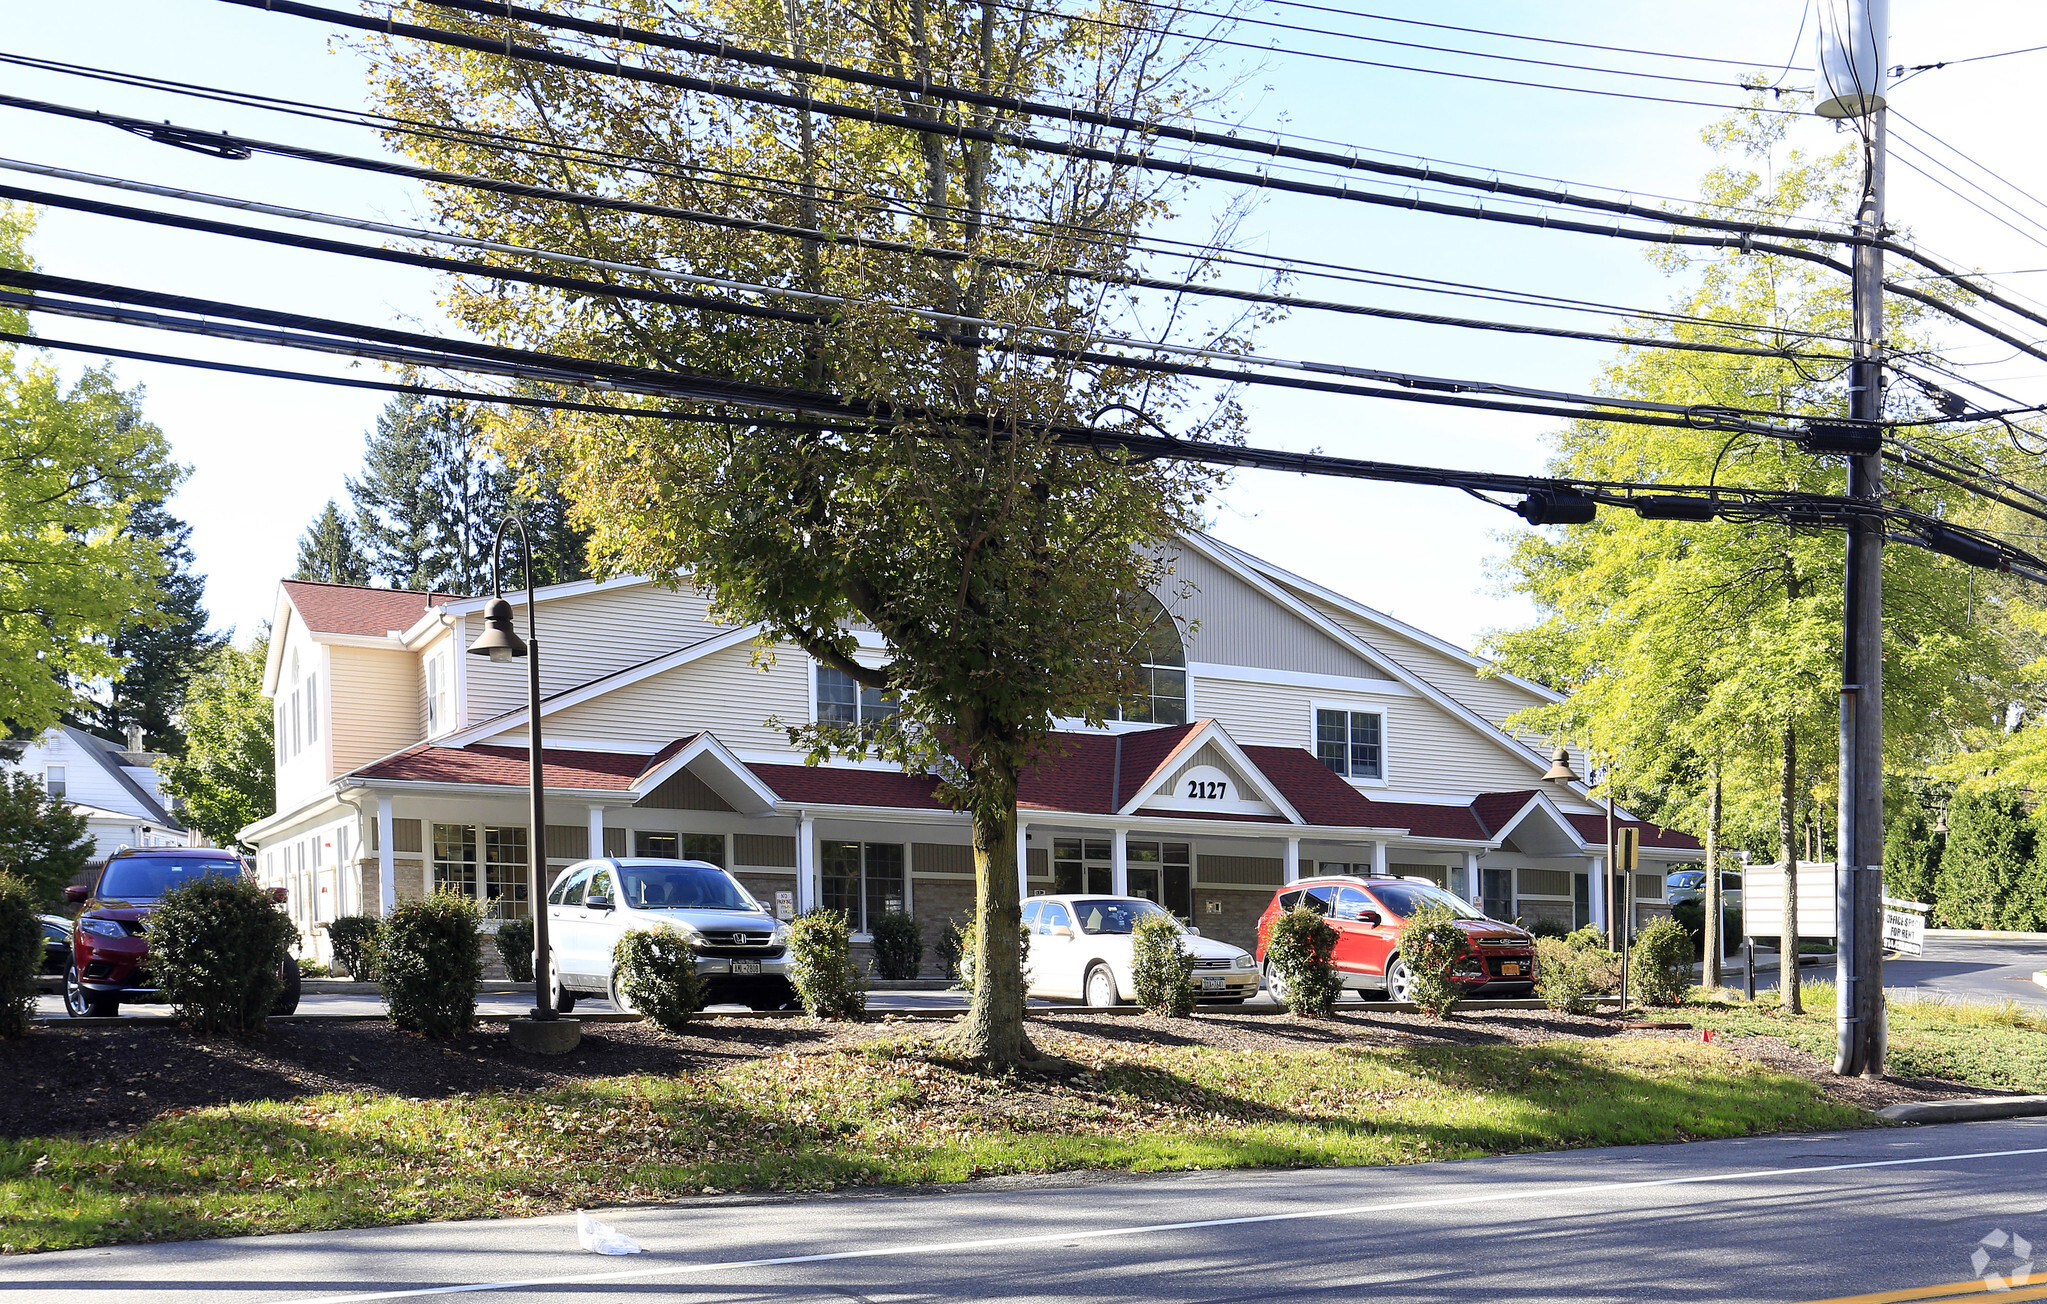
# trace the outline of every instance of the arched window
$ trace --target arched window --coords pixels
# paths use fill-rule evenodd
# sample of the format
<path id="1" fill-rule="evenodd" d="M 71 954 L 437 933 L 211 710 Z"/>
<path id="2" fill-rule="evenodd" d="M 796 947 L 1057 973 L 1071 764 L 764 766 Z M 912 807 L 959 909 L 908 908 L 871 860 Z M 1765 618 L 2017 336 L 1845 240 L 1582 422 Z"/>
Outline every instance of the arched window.
<path id="1" fill-rule="evenodd" d="M 1126 626 L 1135 636 L 1126 657 L 1131 692 L 1108 717 L 1125 721 L 1173 725 L 1185 723 L 1187 713 L 1187 681 L 1185 653 L 1176 624 L 1155 596 L 1146 593 L 1125 596 Z"/>

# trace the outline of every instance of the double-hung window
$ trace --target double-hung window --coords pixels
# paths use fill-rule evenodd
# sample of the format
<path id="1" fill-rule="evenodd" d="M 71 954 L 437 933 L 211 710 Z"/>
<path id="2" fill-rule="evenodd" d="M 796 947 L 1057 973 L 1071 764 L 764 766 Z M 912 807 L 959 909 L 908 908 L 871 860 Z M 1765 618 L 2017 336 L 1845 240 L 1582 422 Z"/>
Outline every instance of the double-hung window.
<path id="1" fill-rule="evenodd" d="M 67 774 L 65 765 L 46 765 L 44 771 L 45 789 L 50 799 L 60 801 L 65 799 L 67 792 Z"/>
<path id="2" fill-rule="evenodd" d="M 900 711 L 900 698 L 884 694 L 884 690 L 860 685 L 848 674 L 837 668 L 820 664 L 816 667 L 817 723 L 840 725 L 869 734 Z"/>
<path id="3" fill-rule="evenodd" d="M 1316 754 L 1323 764 L 1336 773 L 1355 779 L 1384 779 L 1383 716 L 1377 712 L 1319 708 L 1316 712 Z"/>
<path id="4" fill-rule="evenodd" d="M 435 654 L 427 659 L 424 670 L 428 737 L 437 736 L 454 726 L 452 705 L 453 677 L 448 657 L 443 654 Z"/>
<path id="5" fill-rule="evenodd" d="M 874 922 L 884 914 L 905 911 L 905 856 L 902 844 L 876 844 L 852 842 L 824 842 L 821 846 L 821 884 L 824 909 L 844 911 L 855 932 L 870 933 Z"/>

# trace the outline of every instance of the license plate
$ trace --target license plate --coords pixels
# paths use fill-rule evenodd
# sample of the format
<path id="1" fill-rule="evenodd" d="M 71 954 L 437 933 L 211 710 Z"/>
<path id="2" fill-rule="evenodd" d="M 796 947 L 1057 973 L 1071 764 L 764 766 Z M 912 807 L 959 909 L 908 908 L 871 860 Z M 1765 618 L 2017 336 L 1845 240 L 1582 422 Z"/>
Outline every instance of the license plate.
<path id="1" fill-rule="evenodd" d="M 760 961 L 733 961 L 731 965 L 731 972 L 736 975 L 758 975 L 761 971 Z"/>
<path id="2" fill-rule="evenodd" d="M 1503 976 L 1521 976 L 1524 967 L 1518 962 L 1507 962 L 1500 965 L 1500 971 Z"/>
<path id="3" fill-rule="evenodd" d="M 1226 990 L 1226 980 L 1221 977 L 1204 976 L 1201 980 L 1202 991 L 1221 991 Z"/>

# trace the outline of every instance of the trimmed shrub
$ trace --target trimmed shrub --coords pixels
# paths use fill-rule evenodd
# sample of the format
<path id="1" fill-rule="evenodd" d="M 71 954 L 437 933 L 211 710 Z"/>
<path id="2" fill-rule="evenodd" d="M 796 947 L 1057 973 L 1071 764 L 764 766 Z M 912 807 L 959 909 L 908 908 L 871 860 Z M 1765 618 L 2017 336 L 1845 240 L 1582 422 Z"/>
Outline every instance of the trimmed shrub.
<path id="1" fill-rule="evenodd" d="M 1538 969 L 1536 991 L 1551 1009 L 1572 1010 L 1581 1008 L 1589 996 L 1616 991 L 1619 985 L 1620 963 L 1618 954 L 1606 949 L 1596 930 L 1584 929 L 1564 939 L 1542 938 L 1537 940 Z M 1576 945 L 1577 937 L 1588 932 L 1593 934 L 1593 946 Z"/>
<path id="2" fill-rule="evenodd" d="M 301 956 L 297 959 L 296 964 L 302 978 L 319 978 L 329 976 L 332 971 L 330 966 L 312 957 Z"/>
<path id="3" fill-rule="evenodd" d="M 22 877 L 0 872 L 0 1038 L 20 1038 L 29 1032 L 37 998 L 36 977 L 43 959 L 43 937 L 37 917 L 40 893 L 35 885 Z"/>
<path id="4" fill-rule="evenodd" d="M 920 926 L 914 916 L 905 912 L 889 912 L 881 915 L 872 925 L 872 944 L 876 969 L 882 978 L 894 980 L 912 979 L 917 977 L 924 949 Z"/>
<path id="5" fill-rule="evenodd" d="M 1692 983 L 1691 968 L 1695 955 L 1692 939 L 1682 926 L 1673 919 L 1658 919 L 1636 934 L 1633 945 L 1633 986 L 1643 1003 L 1668 1006 L 1680 1005 Z"/>
<path id="6" fill-rule="evenodd" d="M 298 938 L 295 926 L 264 889 L 243 875 L 207 875 L 169 890 L 148 917 L 149 968 L 163 996 L 194 1032 L 245 1035 L 259 1033 L 281 994 L 280 969 Z"/>
<path id="7" fill-rule="evenodd" d="M 1563 938 L 1568 936 L 1572 930 L 1565 925 L 1553 919 L 1542 918 L 1522 924 L 1532 936 L 1539 939 L 1546 938 Z"/>
<path id="8" fill-rule="evenodd" d="M 958 969 L 960 977 L 959 989 L 967 993 L 970 1002 L 974 999 L 977 989 L 973 960 L 977 945 L 977 924 L 971 920 L 959 929 L 961 948 Z M 1027 1006 L 1030 969 L 1031 931 L 1019 923 L 1019 963 L 1022 979 L 1020 986 L 1020 998 Z"/>
<path id="9" fill-rule="evenodd" d="M 441 1039 L 467 1032 L 474 1026 L 476 993 L 484 971 L 481 906 L 470 896 L 444 889 L 419 899 L 400 902 L 385 922 L 378 956 L 378 970 L 391 1022 L 398 1028 Z"/>
<path id="10" fill-rule="evenodd" d="M 1452 980 L 1452 974 L 1470 966 L 1472 949 L 1469 935 L 1460 925 L 1458 916 L 1446 907 L 1428 905 L 1408 915 L 1400 934 L 1400 955 L 1413 975 L 1413 999 L 1417 1007 L 1433 1017 L 1444 1018 L 1465 993 L 1465 985 Z"/>
<path id="11" fill-rule="evenodd" d="M 1149 914 L 1136 925 L 1132 939 L 1133 996 L 1137 1004 L 1154 1014 L 1172 1018 L 1186 1017 L 1195 1007 L 1195 993 L 1192 982 L 1196 960 L 1183 944 L 1181 929 L 1171 918 Z"/>
<path id="12" fill-rule="evenodd" d="M 377 982 L 376 958 L 382 935 L 383 921 L 377 916 L 354 915 L 337 918 L 327 926 L 329 941 L 336 967 L 356 981 Z"/>
<path id="13" fill-rule="evenodd" d="M 946 978 L 957 980 L 961 979 L 961 961 L 965 940 L 965 932 L 957 919 L 949 919 L 940 933 L 937 951 L 943 974 Z"/>
<path id="14" fill-rule="evenodd" d="M 1564 939 L 1572 949 L 1582 951 L 1609 951 L 1606 932 L 1595 925 L 1589 924 L 1566 935 Z"/>
<path id="15" fill-rule="evenodd" d="M 846 915 L 841 911 L 818 910 L 799 917 L 791 924 L 792 983 L 807 1015 L 815 1019 L 842 1019 L 859 1017 L 865 1012 L 865 986 L 851 958 L 851 929 Z"/>
<path id="16" fill-rule="evenodd" d="M 613 960 L 618 986 L 633 1008 L 665 1030 L 679 1033 L 704 1004 L 705 986 L 697 972 L 695 947 L 679 930 L 665 926 L 655 929 L 628 929 L 615 946 Z"/>
<path id="17" fill-rule="evenodd" d="M 531 983 L 536 979 L 533 962 L 534 944 L 534 926 L 531 918 L 517 917 L 502 921 L 494 938 L 495 944 L 504 964 L 508 978 L 514 982 Z"/>
<path id="18" fill-rule="evenodd" d="M 1318 912 L 1301 906 L 1280 915 L 1273 925 L 1265 956 L 1270 977 L 1279 979 L 1280 994 L 1293 1014 L 1308 1017 L 1329 1017 L 1341 988 L 1341 980 L 1332 962 L 1337 932 Z"/>

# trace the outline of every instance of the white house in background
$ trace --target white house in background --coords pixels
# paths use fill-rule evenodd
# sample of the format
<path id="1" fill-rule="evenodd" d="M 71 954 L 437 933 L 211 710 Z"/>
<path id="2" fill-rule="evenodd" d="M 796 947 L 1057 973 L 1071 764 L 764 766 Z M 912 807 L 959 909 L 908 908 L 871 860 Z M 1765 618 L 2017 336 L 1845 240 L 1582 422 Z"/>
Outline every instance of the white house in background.
<path id="1" fill-rule="evenodd" d="M 139 729 L 131 729 L 126 749 L 73 726 L 63 725 L 49 730 L 27 746 L 14 768 L 40 779 L 49 792 L 64 799 L 74 811 L 84 816 L 95 845 L 94 862 L 123 847 L 176 846 L 199 845 L 199 840 L 178 821 L 162 791 L 156 766 L 158 755 L 144 751 Z"/>
<path id="2" fill-rule="evenodd" d="M 1548 749 L 1502 727 L 1508 715 L 1554 695 L 1515 677 L 1487 677 L 1472 654 L 1204 535 L 1171 546 L 1176 578 L 1190 585 L 1134 667 L 1151 693 L 1105 730 L 1072 729 L 1022 784 L 1027 893 L 1117 891 L 1154 898 L 1221 939 L 1247 943 L 1274 888 L 1303 874 L 1348 867 L 1432 878 L 1504 918 L 1604 922 L 1606 818 L 1580 785 L 1545 784 Z M 754 628 L 716 623 L 701 592 L 630 578 L 552 586 L 539 592 L 547 860 L 558 867 L 597 854 L 683 855 L 724 864 L 767 903 L 847 909 L 859 933 L 886 909 L 913 912 L 929 941 L 972 905 L 969 821 L 934 798 L 932 782 L 872 761 L 807 767 L 780 725 L 818 719 L 859 723 L 891 707 L 790 645 L 757 666 Z M 311 942 L 324 922 L 447 886 L 478 896 L 500 917 L 527 913 L 527 669 L 464 654 L 483 629 L 484 599 L 284 581 L 278 594 L 265 685 L 277 710 L 277 812 L 244 830 L 267 884 L 284 887 Z M 1702 854 L 1690 837 L 1642 825 L 1643 862 L 1631 895 L 1639 914 L 1663 909 L 1665 872 Z"/>

